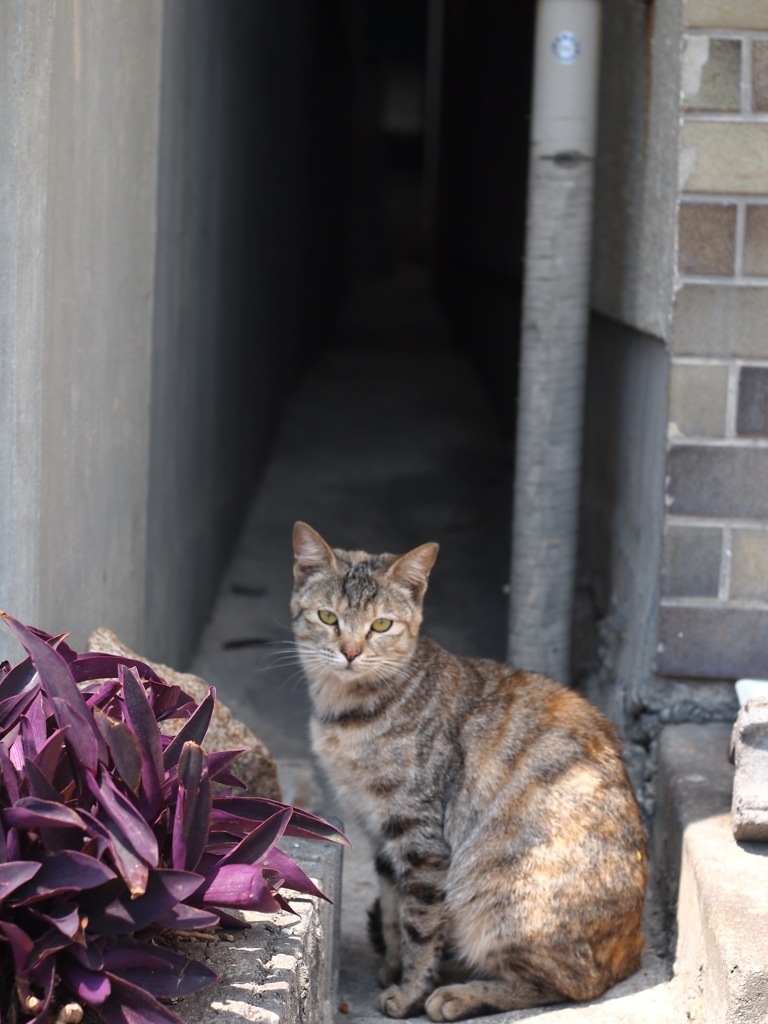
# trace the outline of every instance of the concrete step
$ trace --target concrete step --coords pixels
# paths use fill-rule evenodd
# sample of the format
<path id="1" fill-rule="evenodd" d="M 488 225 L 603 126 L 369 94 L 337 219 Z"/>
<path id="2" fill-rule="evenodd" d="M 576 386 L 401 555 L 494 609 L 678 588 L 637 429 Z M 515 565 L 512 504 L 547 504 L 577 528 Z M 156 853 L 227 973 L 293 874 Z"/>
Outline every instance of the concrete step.
<path id="1" fill-rule="evenodd" d="M 213 986 L 185 999 L 172 1009 L 190 1024 L 219 1024 L 223 1022 L 256 1021 L 266 1024 L 332 1024 L 339 999 L 337 991 L 342 849 L 338 844 L 287 838 L 280 845 L 334 902 L 330 904 L 315 897 L 299 895 L 288 900 L 298 916 L 288 914 L 268 915 L 251 912 L 243 913 L 252 927 L 246 931 L 233 931 L 234 942 L 189 942 L 187 952 L 204 961 L 219 973 L 219 981 Z"/>
<path id="2" fill-rule="evenodd" d="M 768 844 L 736 843 L 731 832 L 730 816 L 733 770 L 727 759 L 731 726 L 728 722 L 699 725 L 687 724 L 666 727 L 661 735 L 658 785 L 659 801 L 655 831 L 655 863 L 668 865 L 665 895 L 668 917 L 676 904 L 677 952 L 674 972 L 686 1018 L 701 1024 L 762 1024 L 768 1017 Z"/>

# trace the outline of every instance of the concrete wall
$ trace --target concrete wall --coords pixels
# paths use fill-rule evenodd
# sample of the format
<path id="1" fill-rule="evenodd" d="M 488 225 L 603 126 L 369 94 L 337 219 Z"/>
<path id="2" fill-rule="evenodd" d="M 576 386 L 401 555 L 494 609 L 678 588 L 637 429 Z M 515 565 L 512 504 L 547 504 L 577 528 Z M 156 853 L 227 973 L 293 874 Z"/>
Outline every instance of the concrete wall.
<path id="1" fill-rule="evenodd" d="M 663 494 L 664 451 L 668 358 L 662 342 L 606 317 L 594 316 L 590 324 L 578 560 L 573 676 L 582 691 L 617 723 L 629 725 L 642 703 L 654 656 L 658 607 L 658 571 L 661 543 L 660 508 Z"/>
<path id="2" fill-rule="evenodd" d="M 0 601 L 10 613 L 53 630 L 74 629 L 81 643 L 90 625 L 104 621 L 126 636 L 142 637 L 149 437 L 148 418 L 151 362 L 157 192 L 156 150 L 159 113 L 162 7 L 154 3 L 35 3 L 18 1 L 0 5 L 0 156 L 2 167 L 0 311 L 2 346 L 0 374 L 4 429 L 0 443 L 0 534 L 3 546 Z"/>
<path id="3" fill-rule="evenodd" d="M 657 0 L 652 4 L 622 0 L 604 0 L 604 13 L 592 281 L 592 303 L 598 312 L 668 342 L 671 327 L 675 263 L 675 218 L 677 198 L 680 69 L 683 3 L 679 0 Z"/>
<path id="4" fill-rule="evenodd" d="M 767 16 L 754 4 L 659 0 L 651 6 L 607 0 L 593 285 L 595 307 L 616 319 L 603 322 L 591 352 L 592 399 L 588 410 L 579 613 L 585 632 L 576 657 L 586 689 L 613 712 L 635 739 L 648 744 L 664 723 L 732 719 L 737 704 L 730 680 L 742 675 L 761 676 L 768 672 L 764 636 L 768 612 L 767 443 L 768 350 L 764 327 L 768 299 L 765 227 L 768 222 L 768 173 L 754 155 L 767 140 L 768 76 Z M 636 439 L 624 452 L 616 444 L 630 426 Z M 628 359 L 637 365 L 630 377 L 613 372 Z"/>
<path id="5" fill-rule="evenodd" d="M 310 212 L 344 151 L 335 116 L 338 73 L 319 74 L 338 58 L 333 6 L 302 0 L 289 6 L 233 0 L 62 0 L 10 0 L 0 6 L 0 387 L 4 428 L 0 441 L 0 607 L 50 631 L 72 630 L 78 647 L 98 624 L 107 626 L 149 655 L 182 664 L 188 655 L 207 609 L 269 439 L 279 395 L 284 394 L 333 309 L 336 247 L 327 230 L 332 201 L 314 219 Z M 339 203 L 343 180 L 329 191 Z"/>

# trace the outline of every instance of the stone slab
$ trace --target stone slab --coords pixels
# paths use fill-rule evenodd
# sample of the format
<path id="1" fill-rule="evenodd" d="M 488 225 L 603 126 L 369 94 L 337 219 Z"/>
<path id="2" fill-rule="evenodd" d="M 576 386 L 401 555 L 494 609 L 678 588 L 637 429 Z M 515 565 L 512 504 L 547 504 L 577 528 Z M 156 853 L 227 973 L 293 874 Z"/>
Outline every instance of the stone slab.
<path id="1" fill-rule="evenodd" d="M 735 764 L 735 770 L 731 820 L 734 837 L 739 840 L 766 842 L 768 838 L 768 701 L 753 697 L 740 709 L 731 739 L 731 754 Z"/>
<path id="2" fill-rule="evenodd" d="M 676 979 L 687 1018 L 702 1024 L 763 1024 L 768 1012 L 768 904 L 768 844 L 737 843 L 732 836 L 730 814 L 733 769 L 728 761 L 731 723 L 714 723 L 703 725 L 684 724 L 665 727 L 660 737 L 658 790 L 659 800 L 653 840 L 654 861 L 665 865 L 665 892 L 668 909 L 677 901 L 677 932 Z"/>

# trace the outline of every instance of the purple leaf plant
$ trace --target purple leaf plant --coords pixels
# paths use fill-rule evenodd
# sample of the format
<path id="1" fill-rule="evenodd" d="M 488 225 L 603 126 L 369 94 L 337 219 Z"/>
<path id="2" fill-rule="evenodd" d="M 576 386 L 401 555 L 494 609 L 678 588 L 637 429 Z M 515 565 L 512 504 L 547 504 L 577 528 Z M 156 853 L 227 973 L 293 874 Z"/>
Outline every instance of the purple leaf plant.
<path id="1" fill-rule="evenodd" d="M 0 665 L 0 1023 L 20 1021 L 48 1022 L 56 1007 L 73 1000 L 91 1007 L 108 1024 L 142 1020 L 157 1024 L 181 1021 L 160 1001 L 193 993 L 217 980 L 211 968 L 162 944 L 169 930 L 200 930 L 214 926 L 249 927 L 224 909 L 293 912 L 279 888 L 323 896 L 299 866 L 276 845 L 284 835 L 349 843 L 335 827 L 314 815 L 270 800 L 213 791 L 212 783 L 243 787 L 228 765 L 242 750 L 207 753 L 201 747 L 216 702 L 214 688 L 199 706 L 180 687 L 167 684 L 146 664 L 116 656 L 72 651 L 63 636 L 53 637 L 0 612 L 0 617 L 29 655 L 17 666 Z M 162 735 L 158 723 L 169 718 L 187 719 L 173 739 Z"/>

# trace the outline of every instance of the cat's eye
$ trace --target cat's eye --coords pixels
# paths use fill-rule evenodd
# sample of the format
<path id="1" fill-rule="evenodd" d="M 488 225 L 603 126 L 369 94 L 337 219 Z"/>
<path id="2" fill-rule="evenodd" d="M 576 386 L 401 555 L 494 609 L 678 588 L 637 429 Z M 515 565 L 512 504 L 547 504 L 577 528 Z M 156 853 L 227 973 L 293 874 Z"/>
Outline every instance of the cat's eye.
<path id="1" fill-rule="evenodd" d="M 371 625 L 371 629 L 376 632 L 382 633 L 388 631 L 392 625 L 393 621 L 392 619 L 382 617 L 375 620 Z"/>
<path id="2" fill-rule="evenodd" d="M 327 610 L 319 610 L 318 615 L 322 622 L 328 625 L 336 625 L 338 622 L 338 616 L 334 613 Z"/>

